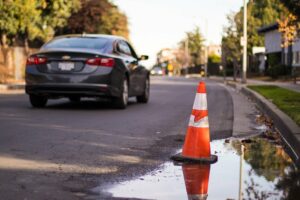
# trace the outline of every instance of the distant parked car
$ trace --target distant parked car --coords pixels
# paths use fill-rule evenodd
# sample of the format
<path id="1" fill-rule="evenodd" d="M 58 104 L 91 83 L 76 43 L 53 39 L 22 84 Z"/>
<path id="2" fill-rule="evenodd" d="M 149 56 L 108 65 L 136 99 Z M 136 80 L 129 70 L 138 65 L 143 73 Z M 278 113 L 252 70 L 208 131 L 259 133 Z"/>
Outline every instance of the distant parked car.
<path id="1" fill-rule="evenodd" d="M 81 97 L 110 97 L 118 108 L 126 108 L 128 101 L 128 97 L 135 96 L 138 102 L 147 103 L 149 98 L 149 90 L 150 86 L 149 75 L 149 71 L 138 62 L 149 58 L 144 55 L 138 57 L 131 45 L 124 38 L 116 36 L 87 34 L 85 35 L 68 35 L 57 37 L 42 46 L 40 50 L 36 53 L 31 55 L 27 60 L 25 76 L 26 78 L 26 92 L 29 96 L 30 102 L 33 107 L 43 107 L 47 104 L 47 100 L 57 98 L 66 97 L 73 101 L 80 101 Z"/>
<path id="2" fill-rule="evenodd" d="M 163 69 L 160 67 L 153 67 L 151 71 L 150 70 L 151 74 L 152 75 L 163 75 L 164 73 Z"/>

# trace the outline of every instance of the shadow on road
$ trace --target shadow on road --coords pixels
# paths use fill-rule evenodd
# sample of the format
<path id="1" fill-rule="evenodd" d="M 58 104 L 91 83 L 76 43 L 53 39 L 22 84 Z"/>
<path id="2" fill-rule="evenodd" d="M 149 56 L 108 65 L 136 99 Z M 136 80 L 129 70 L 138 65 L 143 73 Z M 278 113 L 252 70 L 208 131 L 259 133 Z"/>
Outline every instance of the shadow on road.
<path id="1" fill-rule="evenodd" d="M 84 99 L 79 102 L 71 102 L 67 100 L 61 100 L 58 102 L 55 101 L 57 100 L 50 100 L 49 104 L 43 109 L 53 109 L 72 110 L 121 110 L 116 108 L 115 107 L 111 101 L 107 99 L 94 100 L 92 99 Z M 133 100 L 135 99 L 130 99 L 128 103 L 128 107 L 131 107 L 137 105 L 139 104 Z"/>

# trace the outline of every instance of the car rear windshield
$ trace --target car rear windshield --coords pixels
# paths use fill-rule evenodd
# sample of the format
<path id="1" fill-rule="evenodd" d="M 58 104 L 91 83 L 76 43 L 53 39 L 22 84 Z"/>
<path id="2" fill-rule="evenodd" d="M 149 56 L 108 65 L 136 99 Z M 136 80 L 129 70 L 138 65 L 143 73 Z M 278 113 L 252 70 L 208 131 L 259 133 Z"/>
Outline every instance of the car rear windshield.
<path id="1" fill-rule="evenodd" d="M 95 49 L 99 50 L 105 48 L 105 46 L 108 41 L 109 40 L 105 38 L 87 37 L 70 37 L 68 38 L 63 38 L 55 39 L 46 44 L 42 47 L 43 49 L 58 48 L 76 48 L 91 49 Z"/>

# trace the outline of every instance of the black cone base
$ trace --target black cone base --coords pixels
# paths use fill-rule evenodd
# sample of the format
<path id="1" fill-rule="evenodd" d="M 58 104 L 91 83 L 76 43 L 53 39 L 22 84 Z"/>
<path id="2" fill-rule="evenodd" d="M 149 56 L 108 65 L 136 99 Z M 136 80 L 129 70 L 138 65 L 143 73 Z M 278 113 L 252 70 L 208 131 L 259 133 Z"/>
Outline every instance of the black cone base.
<path id="1" fill-rule="evenodd" d="M 187 163 L 204 164 L 213 164 L 217 162 L 218 161 L 218 157 L 215 155 L 211 155 L 210 157 L 198 158 L 188 157 L 184 156 L 180 153 L 178 154 L 177 154 L 171 157 L 172 160 L 180 163 Z"/>

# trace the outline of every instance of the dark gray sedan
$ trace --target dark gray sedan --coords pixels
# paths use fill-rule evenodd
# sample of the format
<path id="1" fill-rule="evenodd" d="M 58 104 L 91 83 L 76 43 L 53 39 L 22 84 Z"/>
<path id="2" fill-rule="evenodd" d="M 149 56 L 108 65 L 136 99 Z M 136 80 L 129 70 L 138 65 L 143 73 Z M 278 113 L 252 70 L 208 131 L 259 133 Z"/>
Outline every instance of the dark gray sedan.
<path id="1" fill-rule="evenodd" d="M 122 37 L 103 35 L 94 35 L 89 34 L 85 35 L 69 35 L 57 37 L 42 46 L 41 50 L 27 58 L 25 78 L 26 76 L 26 92 L 29 96 L 32 107 L 44 107 L 47 103 L 48 99 L 67 97 L 72 101 L 78 102 L 83 97 L 110 97 L 117 108 L 126 108 L 128 101 L 128 97 L 135 96 L 138 102 L 147 103 L 149 98 L 149 89 L 150 85 L 149 76 L 149 71 L 144 67 L 140 65 L 139 61 L 149 59 L 145 55 L 138 57 L 131 45 Z"/>

